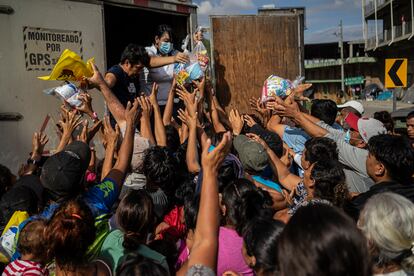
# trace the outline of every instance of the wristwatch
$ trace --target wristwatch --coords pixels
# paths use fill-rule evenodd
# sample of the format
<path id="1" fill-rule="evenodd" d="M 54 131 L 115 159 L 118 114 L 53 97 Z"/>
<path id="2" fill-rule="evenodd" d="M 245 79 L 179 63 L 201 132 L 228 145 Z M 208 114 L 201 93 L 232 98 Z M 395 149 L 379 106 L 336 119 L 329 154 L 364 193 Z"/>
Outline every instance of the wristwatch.
<path id="1" fill-rule="evenodd" d="M 28 166 L 29 165 L 32 164 L 37 166 L 38 165 L 40 161 L 37 161 L 31 158 L 30 157 L 27 161 Z"/>

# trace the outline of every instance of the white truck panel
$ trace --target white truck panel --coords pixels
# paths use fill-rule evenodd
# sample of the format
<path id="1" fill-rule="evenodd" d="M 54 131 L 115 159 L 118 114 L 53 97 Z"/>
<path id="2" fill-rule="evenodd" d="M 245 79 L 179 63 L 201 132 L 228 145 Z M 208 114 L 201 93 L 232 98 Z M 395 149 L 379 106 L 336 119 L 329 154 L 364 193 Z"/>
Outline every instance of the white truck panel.
<path id="1" fill-rule="evenodd" d="M 98 67 L 104 72 L 105 64 L 103 14 L 101 5 L 77 2 L 54 0 L 38 0 L 34 1 L 20 0 L 0 0 L 0 5 L 8 5 L 14 9 L 14 13 L 9 15 L 0 13 L 0 113 L 9 112 L 17 112 L 23 114 L 23 119 L 19 121 L 0 121 L 0 163 L 10 168 L 13 172 L 17 172 L 18 166 L 26 160 L 31 149 L 31 140 L 33 132 L 39 130 L 46 115 L 49 114 L 57 120 L 60 106 L 59 100 L 54 97 L 45 95 L 42 91 L 48 88 L 54 87 L 62 83 L 55 81 L 43 81 L 36 78 L 39 76 L 48 75 L 50 71 L 27 70 L 26 65 L 23 31 L 24 26 L 61 30 L 80 31 L 82 34 L 83 60 L 94 57 Z M 53 149 L 57 146 L 58 139 L 53 126 L 53 120 L 50 120 L 45 132 L 49 135 L 50 141 L 46 148 Z M 101 117 L 104 111 L 104 102 L 98 91 L 93 91 L 93 106 Z M 39 42 L 39 47 L 44 49 L 44 54 L 50 52 L 54 49 L 45 49 L 44 42 Z"/>

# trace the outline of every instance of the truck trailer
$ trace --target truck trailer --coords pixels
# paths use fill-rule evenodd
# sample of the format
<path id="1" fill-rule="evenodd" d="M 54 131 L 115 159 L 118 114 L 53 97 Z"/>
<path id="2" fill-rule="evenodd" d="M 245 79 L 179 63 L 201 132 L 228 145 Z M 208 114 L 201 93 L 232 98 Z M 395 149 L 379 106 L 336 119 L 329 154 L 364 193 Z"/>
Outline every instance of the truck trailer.
<path id="1" fill-rule="evenodd" d="M 20 164 L 25 163 L 29 156 L 33 132 L 38 132 L 43 127 L 50 140 L 46 147 L 51 150 L 57 146 L 58 140 L 54 125 L 59 117 L 59 101 L 54 97 L 46 95 L 41 91 L 60 85 L 60 81 L 42 81 L 36 77 L 48 75 L 64 49 L 70 49 L 80 55 L 84 61 L 94 56 L 96 64 L 102 73 L 108 68 L 118 63 L 122 52 L 126 45 L 130 43 L 147 46 L 152 44 L 156 27 L 160 24 L 169 24 L 173 30 L 173 42 L 176 49 L 180 49 L 181 43 L 188 33 L 193 33 L 197 25 L 197 7 L 189 0 L 114 0 L 108 1 L 86 0 L 0 0 L 0 146 L 0 163 L 6 166 L 16 173 Z M 105 111 L 103 98 L 97 90 L 92 90 L 93 106 L 101 119 Z M 98 157 L 103 152 L 98 149 Z M 52 119 L 47 118 L 48 113 Z"/>

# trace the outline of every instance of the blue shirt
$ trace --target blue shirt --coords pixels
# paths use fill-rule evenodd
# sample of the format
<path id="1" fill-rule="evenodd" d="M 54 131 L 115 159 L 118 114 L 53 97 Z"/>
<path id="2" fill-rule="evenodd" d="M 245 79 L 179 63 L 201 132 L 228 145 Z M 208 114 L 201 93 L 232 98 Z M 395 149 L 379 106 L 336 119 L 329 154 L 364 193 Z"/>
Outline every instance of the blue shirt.
<path id="1" fill-rule="evenodd" d="M 109 214 L 113 205 L 118 197 L 119 191 L 118 185 L 115 182 L 115 181 L 109 178 L 105 178 L 102 182 L 93 186 L 86 191 L 81 197 L 82 199 L 90 209 L 95 219 L 105 214 Z M 17 240 L 18 234 L 28 222 L 40 218 L 47 219 L 47 220 L 51 219 L 53 215 L 58 208 L 60 203 L 52 203 L 46 207 L 41 214 L 33 216 L 28 219 L 20 224 L 18 232 L 16 234 L 14 241 L 17 245 Z M 16 251 L 13 255 L 11 261 L 17 260 L 20 256 L 19 252 Z"/>

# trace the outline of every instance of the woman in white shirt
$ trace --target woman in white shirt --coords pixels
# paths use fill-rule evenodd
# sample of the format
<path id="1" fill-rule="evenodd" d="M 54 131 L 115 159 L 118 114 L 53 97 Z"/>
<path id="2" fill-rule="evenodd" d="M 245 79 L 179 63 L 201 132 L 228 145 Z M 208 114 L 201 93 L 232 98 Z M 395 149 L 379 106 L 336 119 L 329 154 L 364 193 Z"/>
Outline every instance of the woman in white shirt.
<path id="1" fill-rule="evenodd" d="M 158 92 L 157 99 L 162 112 L 163 111 L 167 102 L 168 96 L 172 83 L 174 75 L 173 71 L 174 67 L 174 64 L 171 64 L 156 68 L 144 68 L 143 72 L 140 79 L 141 83 L 141 87 L 146 95 L 150 95 L 153 82 L 157 83 L 159 87 Z M 170 26 L 166 25 L 159 25 L 156 32 L 153 45 L 145 48 L 147 52 L 150 56 L 163 56 L 186 55 L 182 53 L 177 52 L 179 51 L 173 49 L 172 38 L 172 30 Z M 176 101 L 178 102 L 178 98 Z"/>

